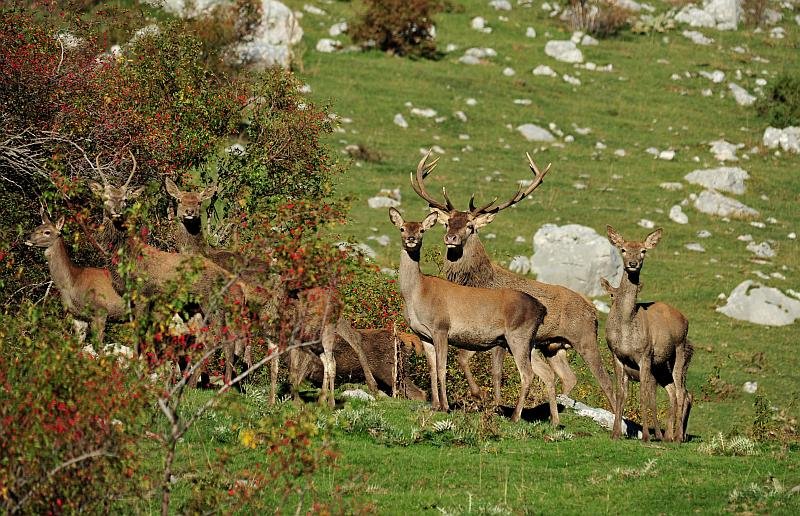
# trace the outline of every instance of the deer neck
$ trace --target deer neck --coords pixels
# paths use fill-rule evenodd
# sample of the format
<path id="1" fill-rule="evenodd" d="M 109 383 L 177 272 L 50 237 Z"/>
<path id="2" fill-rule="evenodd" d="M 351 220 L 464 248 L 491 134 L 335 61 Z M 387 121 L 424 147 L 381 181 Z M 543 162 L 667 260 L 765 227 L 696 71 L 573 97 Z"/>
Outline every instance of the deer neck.
<path id="1" fill-rule="evenodd" d="M 452 282 L 463 285 L 482 287 L 490 285 L 493 279 L 493 269 L 491 261 L 480 239 L 476 233 L 467 238 L 461 249 L 448 249 L 445 255 L 444 266 L 444 272 L 447 279 Z"/>
<path id="2" fill-rule="evenodd" d="M 202 251 L 205 243 L 202 232 L 201 222 L 199 217 L 188 221 L 185 219 L 179 222 L 177 233 L 177 244 L 180 252 L 198 253 Z"/>
<path id="3" fill-rule="evenodd" d="M 619 287 L 614 297 L 614 301 L 612 309 L 616 309 L 616 316 L 624 320 L 631 320 L 636 316 L 637 299 L 638 293 L 641 287 L 639 276 L 639 271 L 635 272 L 624 271 Z"/>
<path id="4" fill-rule="evenodd" d="M 409 299 L 410 295 L 420 286 L 422 275 L 420 268 L 421 247 L 414 250 L 408 250 L 404 248 L 401 252 L 401 256 L 399 274 L 399 281 L 401 293 L 405 299 Z"/>
<path id="5" fill-rule="evenodd" d="M 68 254 L 62 237 L 58 237 L 44 252 L 47 259 L 52 280 L 59 289 L 63 291 L 69 290 L 73 286 L 75 277 L 77 274 L 77 269 L 71 261 Z"/>

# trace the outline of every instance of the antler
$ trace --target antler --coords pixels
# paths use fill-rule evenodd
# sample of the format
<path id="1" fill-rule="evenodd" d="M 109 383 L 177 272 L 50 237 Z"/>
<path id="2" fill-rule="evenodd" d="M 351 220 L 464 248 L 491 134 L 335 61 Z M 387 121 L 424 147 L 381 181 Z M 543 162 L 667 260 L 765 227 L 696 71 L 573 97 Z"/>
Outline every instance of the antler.
<path id="1" fill-rule="evenodd" d="M 132 170 L 130 174 L 123 187 L 123 189 L 127 189 L 132 178 L 135 172 L 137 167 L 137 163 L 135 157 L 133 153 L 129 148 L 128 150 L 133 162 Z"/>
<path id="2" fill-rule="evenodd" d="M 446 192 L 443 187 L 443 191 L 447 204 L 443 204 L 428 194 L 424 187 L 424 179 L 434 170 L 438 163 L 439 158 L 434 159 L 430 164 L 427 161 L 431 154 L 431 150 L 429 150 L 420 161 L 417 167 L 416 174 L 412 172 L 410 175 L 412 188 L 423 200 L 427 201 L 430 207 L 449 212 L 452 208 L 452 204 L 447 197 Z"/>
<path id="3" fill-rule="evenodd" d="M 109 186 L 109 183 L 106 177 L 102 172 L 102 167 L 100 163 L 100 158 L 102 154 L 102 152 L 101 152 L 97 154 L 95 161 L 95 169 L 100 176 L 104 184 L 104 186 Z"/>
<path id="4" fill-rule="evenodd" d="M 548 172 L 552 164 L 548 164 L 544 171 L 540 171 L 532 159 L 529 153 L 525 153 L 529 162 L 529 166 L 535 177 L 531 184 L 524 188 L 520 186 L 516 194 L 506 202 L 495 207 L 489 210 L 496 213 L 517 203 L 533 192 L 543 181 L 544 177 Z M 487 209 L 492 203 L 483 209 Z"/>

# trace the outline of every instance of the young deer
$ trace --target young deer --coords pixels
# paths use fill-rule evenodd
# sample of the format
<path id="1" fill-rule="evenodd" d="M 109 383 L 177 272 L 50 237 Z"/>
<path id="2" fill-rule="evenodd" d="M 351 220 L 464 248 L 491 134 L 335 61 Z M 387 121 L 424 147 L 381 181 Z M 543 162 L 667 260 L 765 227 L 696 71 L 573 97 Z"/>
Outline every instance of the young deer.
<path id="1" fill-rule="evenodd" d="M 88 316 L 92 330 L 98 342 L 103 343 L 106 320 L 123 321 L 126 313 L 126 304 L 113 287 L 108 269 L 83 267 L 77 266 L 71 261 L 61 234 L 65 221 L 62 216 L 54 225 L 42 208 L 41 217 L 43 222 L 27 237 L 26 245 L 43 248 L 53 282 L 60 292 L 64 309 L 78 321 Z"/>
<path id="2" fill-rule="evenodd" d="M 656 438 L 662 439 L 656 411 L 656 383 L 667 389 L 670 405 L 665 440 L 679 442 L 685 441 L 687 424 L 692 401 L 691 395 L 686 388 L 686 372 L 693 353 L 693 347 L 687 338 L 688 330 L 688 321 L 676 308 L 661 302 L 641 303 L 636 300 L 641 287 L 640 274 L 646 252 L 657 245 L 662 235 L 660 228 L 649 234 L 644 241 L 626 241 L 612 226 L 606 226 L 609 241 L 620 250 L 623 259 L 624 273 L 619 287 L 615 289 L 604 280 L 603 284 L 612 295 L 612 304 L 606 325 L 606 339 L 614 357 L 617 382 L 616 403 L 614 407 L 615 420 L 611 438 L 619 438 L 621 431 L 621 422 L 629 378 L 640 382 L 640 402 L 642 422 L 642 440 L 649 441 L 649 411 L 653 412 Z"/>
<path id="3" fill-rule="evenodd" d="M 536 299 L 524 293 L 509 289 L 485 289 L 461 286 L 439 278 L 422 274 L 419 264 L 423 233 L 436 224 L 437 214 L 432 212 L 421 222 L 405 222 L 398 210 L 389 208 L 390 221 L 401 231 L 402 247 L 399 277 L 400 290 L 404 300 L 404 315 L 411 329 L 425 342 L 433 344 L 436 354 L 436 371 L 431 380 L 433 407 L 446 411 L 449 407 L 446 390 L 446 368 L 448 344 L 457 348 L 484 351 L 500 346 L 508 347 L 515 361 L 521 378 L 520 396 L 512 417 L 512 422 L 520 419 L 533 373 L 546 376 L 550 370 L 534 350 L 533 341 L 535 333 L 545 314 L 545 309 Z M 559 424 L 554 389 L 548 393 L 552 424 Z"/>
<path id="4" fill-rule="evenodd" d="M 487 288 L 508 288 L 527 293 L 543 304 L 546 309 L 544 320 L 537 330 L 536 339 L 550 366 L 561 380 L 563 394 L 568 395 L 577 382 L 577 377 L 570 367 L 566 355 L 566 349 L 574 348 L 581 356 L 598 382 L 610 405 L 614 406 L 612 382 L 602 362 L 597 341 L 597 329 L 598 325 L 596 309 L 584 296 L 563 286 L 546 284 L 514 273 L 491 261 L 476 231 L 491 223 L 499 212 L 516 204 L 533 192 L 542 182 L 550 166 L 541 172 L 528 154 L 529 167 L 534 174 L 534 180 L 525 188 L 520 187 L 516 194 L 503 204 L 495 206 L 496 199 L 484 206 L 476 208 L 472 197 L 467 211 L 456 210 L 443 188 L 444 204 L 425 191 L 424 180 L 434 169 L 438 159 L 429 164 L 427 154 L 419 163 L 416 174 L 411 177 L 412 188 L 438 216 L 438 221 L 445 226 L 444 242 L 447 248 L 444 263 L 445 277 L 452 282 L 467 286 Z M 500 395 L 500 381 L 504 351 L 498 348 L 494 351 L 492 373 L 496 401 Z M 459 351 L 459 364 L 464 372 L 473 395 L 479 395 L 480 389 L 474 381 L 467 362 L 475 351 Z"/>
<path id="5" fill-rule="evenodd" d="M 129 185 L 136 169 L 136 161 L 131 153 L 133 164 L 131 173 L 125 183 L 119 187 L 112 185 L 103 174 L 99 155 L 96 160 L 96 169 L 104 184 L 89 182 L 90 189 L 103 201 L 104 218 L 103 227 L 105 239 L 110 248 L 109 265 L 115 290 L 121 294 L 125 288 L 114 261 L 121 258 L 132 265 L 131 275 L 137 280 L 138 294 L 145 299 L 155 294 L 169 292 L 171 287 L 186 282 L 188 277 L 192 278 L 186 288 L 189 294 L 195 297 L 205 317 L 210 321 L 213 335 L 219 333 L 223 320 L 223 297 L 227 297 L 230 303 L 241 305 L 244 301 L 244 285 L 227 271 L 205 257 L 166 252 L 142 242 L 140 238 L 129 235 L 127 215 L 128 202 L 141 194 L 143 187 L 131 189 Z M 226 337 L 224 347 L 226 362 L 225 380 L 229 382 L 233 374 L 233 364 L 236 354 L 235 343 Z M 144 302 L 136 305 L 137 318 L 144 313 Z"/>

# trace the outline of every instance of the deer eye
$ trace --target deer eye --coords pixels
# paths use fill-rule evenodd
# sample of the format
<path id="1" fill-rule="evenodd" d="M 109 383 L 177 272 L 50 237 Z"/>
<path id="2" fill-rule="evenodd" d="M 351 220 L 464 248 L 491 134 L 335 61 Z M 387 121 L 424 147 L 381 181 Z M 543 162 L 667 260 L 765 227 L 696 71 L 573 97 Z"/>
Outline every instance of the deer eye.
<path id="1" fill-rule="evenodd" d="M 51 234 L 51 231 L 49 230 L 45 230 L 44 233 L 47 237 L 48 236 Z"/>
<path id="2" fill-rule="evenodd" d="M 627 251 L 625 250 L 627 249 L 621 248 L 620 250 L 623 255 L 626 254 Z"/>

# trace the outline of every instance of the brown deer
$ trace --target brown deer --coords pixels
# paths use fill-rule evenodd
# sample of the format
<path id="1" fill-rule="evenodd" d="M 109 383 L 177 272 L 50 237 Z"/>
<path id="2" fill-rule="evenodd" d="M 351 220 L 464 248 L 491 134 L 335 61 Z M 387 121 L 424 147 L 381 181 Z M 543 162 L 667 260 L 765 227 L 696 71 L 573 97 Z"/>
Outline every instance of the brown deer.
<path id="1" fill-rule="evenodd" d="M 205 317 L 211 322 L 212 334 L 218 334 L 223 322 L 223 297 L 227 297 L 230 303 L 241 305 L 244 301 L 244 285 L 227 271 L 205 257 L 166 252 L 144 243 L 139 237 L 128 233 L 127 203 L 140 195 L 144 187 L 131 189 L 130 182 L 136 170 L 136 160 L 131 152 L 132 170 L 125 183 L 118 187 L 111 184 L 103 173 L 99 154 L 96 159 L 96 169 L 102 180 L 102 185 L 94 181 L 89 183 L 90 188 L 103 202 L 104 219 L 102 224 L 105 240 L 110 248 L 109 265 L 115 290 L 120 294 L 124 292 L 125 286 L 116 266 L 116 260 L 122 260 L 132 265 L 131 275 L 137 282 L 138 295 L 146 299 L 155 294 L 165 292 L 176 285 L 180 285 L 190 279 L 186 288 L 197 300 Z M 225 381 L 231 382 L 236 345 L 227 337 L 224 347 L 226 362 Z M 136 303 L 136 314 L 139 318 L 144 312 L 144 303 Z"/>
<path id="2" fill-rule="evenodd" d="M 394 331 L 388 328 L 377 329 L 356 329 L 373 372 L 381 390 L 390 395 L 400 395 L 410 400 L 427 401 L 427 395 L 404 372 L 409 356 L 414 353 L 423 357 L 424 351 L 422 343 L 416 335 Z M 352 350 L 349 342 L 337 334 L 334 350 L 337 378 L 352 382 L 364 381 L 363 369 L 357 356 Z M 290 369 L 290 375 L 293 391 L 297 391 L 297 385 L 306 378 L 320 385 L 324 378 L 324 371 L 321 363 L 313 353 L 296 353 L 302 355 L 289 360 L 295 364 Z"/>
<path id="3" fill-rule="evenodd" d="M 181 253 L 202 255 L 227 270 L 240 276 L 244 287 L 247 301 L 253 303 L 259 307 L 262 319 L 266 320 L 278 310 L 276 303 L 283 292 L 280 279 L 276 274 L 267 275 L 248 269 L 246 262 L 238 253 L 223 249 L 214 249 L 207 245 L 201 222 L 201 208 L 202 202 L 213 197 L 216 190 L 216 185 L 207 186 L 200 191 L 190 190 L 181 190 L 171 179 L 167 178 L 165 184 L 167 191 L 177 202 L 175 217 L 177 219 L 176 242 Z M 367 356 L 360 346 L 358 334 L 348 332 L 344 321 L 336 327 L 341 330 L 339 334 L 349 343 L 359 360 L 366 381 L 371 391 L 377 391 L 377 384 L 372 373 Z M 274 405 L 277 386 L 279 360 L 277 356 L 271 362 L 271 387 L 270 402 Z M 270 352 L 277 352 L 277 346 L 268 343 Z M 245 350 L 245 355 L 249 357 L 249 350 Z M 308 309 L 308 305 L 301 308 Z"/>
<path id="4" fill-rule="evenodd" d="M 419 266 L 423 233 L 436 224 L 437 214 L 432 212 L 421 222 L 405 222 L 399 211 L 389 208 L 390 221 L 401 231 L 402 245 L 399 275 L 399 283 L 404 302 L 404 315 L 411 329 L 425 342 L 433 344 L 436 354 L 436 371 L 431 380 L 433 407 L 445 411 L 449 410 L 446 388 L 446 368 L 448 345 L 463 349 L 483 351 L 499 346 L 508 347 L 515 361 L 521 378 L 520 396 L 512 416 L 512 421 L 519 421 L 533 374 L 546 375 L 552 372 L 534 350 L 534 335 L 545 314 L 545 309 L 536 299 L 522 292 L 509 289 L 487 289 L 463 286 L 435 277 L 422 274 Z M 551 422 L 558 425 L 558 415 L 554 389 L 549 394 Z"/>
<path id="5" fill-rule="evenodd" d="M 63 216 L 54 225 L 42 207 L 41 215 L 42 224 L 32 231 L 25 241 L 26 245 L 43 248 L 48 264 L 52 281 L 59 291 L 64 309 L 77 320 L 89 319 L 95 337 L 99 344 L 103 343 L 105 328 L 107 319 L 114 321 L 125 321 L 126 304 L 113 287 L 109 271 L 105 269 L 77 266 L 71 261 L 61 234 L 65 221 Z"/>
<path id="6" fill-rule="evenodd" d="M 621 422 L 629 378 L 640 382 L 640 401 L 642 424 L 642 440 L 649 441 L 649 412 L 652 411 L 657 440 L 662 438 L 656 410 L 656 384 L 666 388 L 670 404 L 665 440 L 679 442 L 686 439 L 686 426 L 693 398 L 686 388 L 686 374 L 693 352 L 693 347 L 687 338 L 688 330 L 688 321 L 677 309 L 663 302 L 641 303 L 636 300 L 641 287 L 640 274 L 646 252 L 654 248 L 660 240 L 662 233 L 660 228 L 651 233 L 642 241 L 626 241 L 612 226 L 607 226 L 608 239 L 622 254 L 624 270 L 620 285 L 615 289 L 603 279 L 603 285 L 612 295 L 612 304 L 606 325 L 606 339 L 613 355 L 617 382 L 614 410 L 615 417 L 612 438 L 619 438 L 621 431 Z"/>
<path id="7" fill-rule="evenodd" d="M 435 169 L 438 159 L 427 165 L 428 153 L 421 161 L 411 179 L 412 188 L 438 216 L 438 220 L 446 229 L 444 240 L 447 249 L 444 261 L 444 274 L 447 279 L 461 285 L 486 288 L 509 288 L 530 294 L 545 306 L 546 312 L 543 323 L 537 329 L 536 340 L 549 364 L 561 380 L 563 393 L 568 395 L 578 380 L 569 365 L 565 350 L 573 347 L 579 353 L 597 380 L 610 405 L 614 406 L 612 382 L 603 365 L 597 341 L 597 315 L 595 307 L 582 295 L 563 286 L 543 283 L 514 273 L 491 261 L 476 231 L 489 224 L 499 212 L 516 204 L 533 192 L 542 182 L 550 167 L 541 172 L 528 154 L 528 162 L 535 179 L 526 187 L 520 187 L 514 196 L 504 203 L 495 206 L 496 199 L 484 206 L 475 208 L 474 196 L 470 199 L 468 211 L 456 210 L 443 188 L 444 203 L 435 199 L 425 190 L 424 179 Z M 494 353 L 492 371 L 496 402 L 500 395 L 499 390 L 504 350 L 498 348 Z M 479 396 L 480 390 L 472 377 L 468 362 L 474 351 L 460 351 L 459 360 L 473 394 Z"/>

